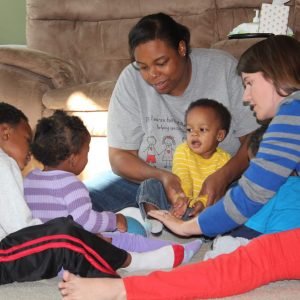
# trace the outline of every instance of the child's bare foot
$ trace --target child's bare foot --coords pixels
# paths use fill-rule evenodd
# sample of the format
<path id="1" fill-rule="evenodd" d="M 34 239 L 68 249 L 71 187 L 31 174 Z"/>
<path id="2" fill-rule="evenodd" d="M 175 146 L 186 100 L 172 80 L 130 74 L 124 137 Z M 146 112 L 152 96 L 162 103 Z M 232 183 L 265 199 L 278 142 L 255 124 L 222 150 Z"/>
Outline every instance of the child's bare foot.
<path id="1" fill-rule="evenodd" d="M 92 300 L 107 299 L 126 299 L 126 292 L 123 283 L 122 279 L 106 278 L 85 278 L 79 277 L 67 271 L 65 271 L 63 275 L 63 280 L 58 285 L 61 294 L 63 299 L 68 300 L 76 300 L 87 299 Z"/>

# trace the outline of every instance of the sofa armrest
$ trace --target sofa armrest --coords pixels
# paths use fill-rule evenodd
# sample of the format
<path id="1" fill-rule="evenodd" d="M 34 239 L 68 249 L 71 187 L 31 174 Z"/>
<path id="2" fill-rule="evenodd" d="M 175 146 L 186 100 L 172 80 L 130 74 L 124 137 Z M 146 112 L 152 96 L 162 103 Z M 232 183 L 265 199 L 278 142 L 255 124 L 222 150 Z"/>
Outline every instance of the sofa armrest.
<path id="1" fill-rule="evenodd" d="M 116 81 L 98 81 L 89 83 L 78 85 L 70 87 L 49 90 L 43 95 L 42 102 L 45 107 L 52 110 L 61 109 L 68 111 L 79 112 L 107 111 L 108 109 L 110 98 L 115 85 Z"/>
<path id="2" fill-rule="evenodd" d="M 10 45 L 4 45 L 0 47 L 0 64 L 11 65 L 23 69 L 28 70 L 39 75 L 45 76 L 51 80 L 55 88 L 60 88 L 86 82 L 86 79 L 81 70 L 72 63 L 64 60 L 60 58 L 41 51 L 28 48 L 26 46 Z"/>

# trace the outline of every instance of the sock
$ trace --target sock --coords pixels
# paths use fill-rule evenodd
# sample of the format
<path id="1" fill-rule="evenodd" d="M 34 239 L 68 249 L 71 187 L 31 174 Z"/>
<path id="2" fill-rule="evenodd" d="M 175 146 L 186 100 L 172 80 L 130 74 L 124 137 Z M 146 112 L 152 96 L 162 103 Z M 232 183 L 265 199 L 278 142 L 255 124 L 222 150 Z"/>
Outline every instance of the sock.
<path id="1" fill-rule="evenodd" d="M 184 257 L 184 247 L 179 245 L 169 245 L 156 250 L 142 253 L 130 252 L 132 260 L 129 266 L 122 269 L 128 272 L 133 272 L 143 270 L 166 269 L 171 268 L 176 266 L 182 262 Z"/>
<path id="2" fill-rule="evenodd" d="M 152 251 L 142 253 L 130 252 L 132 258 L 131 262 L 129 266 L 122 269 L 128 272 L 133 272 L 143 270 L 162 269 L 173 268 L 181 264 L 189 261 L 196 252 L 198 252 L 202 244 L 201 240 L 196 240 L 189 243 L 182 245 L 178 244 L 165 246 L 159 249 Z"/>
<path id="3" fill-rule="evenodd" d="M 165 246 L 174 244 L 174 243 L 170 241 L 151 238 L 147 238 L 143 236 L 125 232 L 124 233 L 118 232 L 115 232 L 111 233 L 105 233 L 104 236 L 111 237 L 112 239 L 112 244 L 117 247 L 125 250 L 128 252 L 138 252 L 138 253 L 150 251 L 155 250 L 161 248 Z"/>
<path id="4" fill-rule="evenodd" d="M 222 254 L 225 254 L 230 253 L 236 250 L 237 248 L 250 242 L 248 239 L 240 237 L 233 237 L 228 235 L 226 236 L 217 236 L 214 240 L 212 246 L 212 250 L 207 251 L 204 256 L 203 260 L 208 260 L 206 259 L 214 258 Z"/>
<path id="5" fill-rule="evenodd" d="M 197 239 L 193 241 L 185 244 L 183 245 L 185 249 L 184 254 L 183 264 L 189 262 L 194 255 L 199 251 L 203 243 L 202 240 L 198 239 Z"/>
<path id="6" fill-rule="evenodd" d="M 163 224 L 159 221 L 155 219 L 151 219 L 147 218 L 145 219 L 146 227 L 149 228 L 151 233 L 154 234 L 160 234 L 162 232 L 163 228 Z"/>

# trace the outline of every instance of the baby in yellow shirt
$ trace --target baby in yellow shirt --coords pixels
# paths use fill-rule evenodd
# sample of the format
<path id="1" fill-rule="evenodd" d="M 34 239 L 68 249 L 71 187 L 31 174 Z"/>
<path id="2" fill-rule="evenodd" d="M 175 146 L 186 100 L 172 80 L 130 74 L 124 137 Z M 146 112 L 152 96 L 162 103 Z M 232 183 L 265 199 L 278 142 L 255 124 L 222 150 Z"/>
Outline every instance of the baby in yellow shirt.
<path id="1" fill-rule="evenodd" d="M 191 103 L 188 108 L 185 115 L 186 131 L 186 142 L 177 146 L 173 158 L 172 172 L 180 178 L 182 188 L 185 194 L 174 195 L 174 199 L 168 199 L 164 190 L 162 183 L 156 179 L 148 179 L 141 183 L 137 195 L 137 200 L 143 217 L 147 220 L 147 214 L 150 210 L 157 209 L 169 210 L 175 217 L 186 219 L 199 213 L 206 207 L 207 197 L 199 195 L 204 180 L 210 175 L 226 164 L 230 158 L 230 154 L 226 152 L 217 145 L 225 139 L 230 127 L 231 116 L 227 108 L 219 102 L 209 99 L 200 99 Z M 159 233 L 163 228 L 162 224 L 157 220 L 150 219 L 148 220 L 152 233 Z"/>
<path id="2" fill-rule="evenodd" d="M 192 208 L 198 213 L 206 207 L 207 196 L 198 196 L 205 179 L 228 162 L 230 158 L 230 154 L 218 147 L 219 143 L 223 141 L 229 130 L 231 120 L 231 116 L 226 107 L 214 100 L 206 99 L 200 99 L 191 103 L 186 112 L 185 118 L 187 135 L 186 142 L 182 143 L 176 149 L 173 158 L 173 163 L 172 172 L 180 178 L 182 188 L 188 200 L 188 207 Z M 182 207 L 176 210 L 176 206 L 173 210 L 173 214 L 181 216 L 185 213 L 186 205 L 178 207 Z M 178 198 L 176 202 L 187 200 Z"/>

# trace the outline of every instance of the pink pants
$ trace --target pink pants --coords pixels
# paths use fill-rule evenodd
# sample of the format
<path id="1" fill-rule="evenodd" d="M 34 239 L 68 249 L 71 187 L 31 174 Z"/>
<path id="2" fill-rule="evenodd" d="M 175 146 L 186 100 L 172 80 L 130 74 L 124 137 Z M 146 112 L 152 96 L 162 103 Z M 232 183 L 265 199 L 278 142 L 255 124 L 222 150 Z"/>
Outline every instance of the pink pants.
<path id="1" fill-rule="evenodd" d="M 123 279 L 125 286 L 128 300 L 139 299 L 201 299 L 223 297 L 244 293 L 260 286 L 274 281 L 288 279 L 300 279 L 300 229 L 296 229 L 275 234 L 264 235 L 254 239 L 248 244 L 239 248 L 235 251 L 229 254 L 223 254 L 214 259 L 210 259 L 206 261 L 179 267 L 169 272 L 156 271 L 146 276 L 137 276 L 127 277 Z"/>

